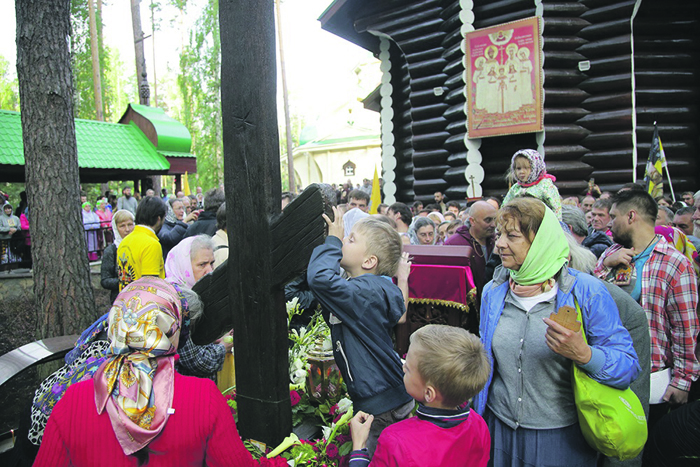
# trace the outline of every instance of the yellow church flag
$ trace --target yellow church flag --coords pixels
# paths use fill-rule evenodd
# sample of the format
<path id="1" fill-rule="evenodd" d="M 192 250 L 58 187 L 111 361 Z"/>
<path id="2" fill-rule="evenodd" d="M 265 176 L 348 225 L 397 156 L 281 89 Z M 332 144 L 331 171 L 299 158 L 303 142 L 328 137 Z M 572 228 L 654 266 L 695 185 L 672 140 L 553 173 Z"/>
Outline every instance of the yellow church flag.
<path id="1" fill-rule="evenodd" d="M 379 180 L 378 171 L 375 165 L 375 169 L 374 176 L 372 186 L 370 206 L 369 214 L 378 214 L 378 207 L 381 203 L 381 190 Z"/>
<path id="2" fill-rule="evenodd" d="M 187 197 L 188 196 L 191 194 L 191 193 L 188 180 L 188 175 L 187 171 L 184 175 L 182 186 L 183 191 Z"/>

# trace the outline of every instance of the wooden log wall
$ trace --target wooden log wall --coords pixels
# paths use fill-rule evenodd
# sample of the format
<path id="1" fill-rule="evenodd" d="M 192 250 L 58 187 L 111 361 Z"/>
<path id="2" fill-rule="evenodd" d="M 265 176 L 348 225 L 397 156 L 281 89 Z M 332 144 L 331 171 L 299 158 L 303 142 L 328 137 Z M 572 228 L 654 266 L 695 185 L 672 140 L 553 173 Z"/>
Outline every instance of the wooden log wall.
<path id="1" fill-rule="evenodd" d="M 413 187 L 414 177 L 413 173 L 414 167 L 413 161 L 412 128 L 409 76 L 407 63 L 404 54 L 392 40 L 390 46 L 390 60 L 392 72 L 391 82 L 393 91 L 391 95 L 394 116 L 392 120 L 396 163 L 395 173 L 396 195 L 396 200 L 409 203 L 413 201 L 415 197 Z"/>
<path id="2" fill-rule="evenodd" d="M 449 104 L 444 102 L 445 93 L 433 92 L 435 88 L 444 89 L 446 76 L 443 71 L 447 61 L 442 57 L 442 44 L 447 33 L 441 29 L 443 22 L 441 16 L 442 8 L 438 0 L 408 2 L 401 7 L 357 20 L 356 29 L 377 31 L 390 37 L 395 44 L 390 50 L 392 77 L 394 117 L 393 121 L 397 162 L 395 183 L 397 187 L 396 197 L 398 201 L 410 203 L 418 199 L 426 203 L 432 200 L 434 191 L 445 191 L 449 184 L 442 178 L 445 171 L 449 168 L 446 163 L 449 153 L 444 147 L 445 140 L 449 137 L 446 120 L 443 115 Z"/>
<path id="3" fill-rule="evenodd" d="M 585 58 L 574 50 L 585 42 L 576 34 L 589 23 L 579 17 L 587 8 L 578 1 L 559 1 L 554 2 L 542 2 L 541 12 L 544 23 L 543 45 L 544 61 L 544 117 L 545 135 L 543 148 L 548 171 L 557 177 L 556 185 L 562 195 L 577 193 L 585 189 L 587 179 L 593 168 L 581 160 L 587 150 L 580 144 L 589 132 L 575 122 L 588 113 L 580 105 L 587 95 L 577 87 L 586 77 L 578 71 L 577 64 Z M 513 153 L 519 149 L 526 148 L 538 149 L 538 144 L 534 134 L 523 134 L 482 139 L 481 152 L 484 160 L 483 165 L 486 175 L 483 185 L 485 195 L 503 195 L 508 188 L 504 179 Z M 535 3 L 531 0 L 506 0 L 496 1 L 480 0 L 475 2 L 474 12 L 476 17 L 474 26 L 478 29 L 533 16 L 537 13 Z"/>
<path id="4" fill-rule="evenodd" d="M 448 153 L 445 164 L 440 166 L 442 177 L 449 185 L 444 191 L 449 200 L 464 201 L 467 191 L 467 181 L 465 177 L 465 170 L 467 166 L 467 149 L 464 142 L 466 131 L 466 115 L 465 110 L 466 100 L 463 76 L 465 71 L 464 62 L 464 54 L 461 48 L 463 40 L 461 29 L 462 23 L 459 16 L 461 9 L 459 0 L 445 0 L 441 2 L 442 8 L 441 17 L 443 21 L 441 28 L 447 34 L 441 43 L 442 57 L 445 61 L 442 73 L 447 77 L 444 84 L 445 102 L 448 106 L 443 115 L 447 123 L 446 129 L 449 135 L 445 142 L 444 148 Z"/>
<path id="5" fill-rule="evenodd" d="M 637 152 L 638 156 L 637 173 L 638 179 L 643 178 L 653 132 L 653 122 L 657 121 L 660 136 L 666 155 L 674 189 L 678 199 L 682 191 L 695 191 L 700 189 L 698 125 L 700 121 L 698 110 L 700 102 L 700 76 L 698 46 L 700 35 L 700 3 L 680 0 L 667 0 L 663 2 L 644 1 L 635 19 L 634 26 L 637 138 Z M 665 194 L 670 193 L 665 186 Z"/>
<path id="6" fill-rule="evenodd" d="M 544 143 L 545 160 L 548 172 L 556 176 L 556 184 L 562 196 L 582 193 L 587 187 L 587 179 L 594 168 L 582 161 L 585 149 L 580 142 L 588 135 L 588 131 L 576 121 L 588 113 L 581 105 L 586 95 L 578 86 L 587 77 L 578 70 L 578 63 L 585 58 L 574 50 L 582 40 L 577 35 L 581 29 L 590 24 L 579 17 L 587 8 L 578 1 L 553 2 L 547 1 L 542 3 L 544 27 L 543 40 L 544 64 L 544 88 L 545 92 L 544 111 L 545 136 Z"/>
<path id="7" fill-rule="evenodd" d="M 561 0 L 557 1 L 511 0 L 473 0 L 474 27 L 478 29 L 541 14 L 544 22 L 543 46 L 545 138 L 532 133 L 482 139 L 480 150 L 485 176 L 482 186 L 484 196 L 505 194 L 508 188 L 504 178 L 513 152 L 523 148 L 543 149 L 549 173 L 555 174 L 561 195 L 584 193 L 591 175 L 603 190 L 614 191 L 631 179 L 632 153 L 632 101 L 630 17 L 636 0 Z M 464 173 L 467 165 L 464 71 L 459 0 L 416 0 L 391 10 L 355 20 L 356 30 L 378 32 L 391 38 L 390 50 L 394 143 L 397 165 L 395 170 L 396 200 L 410 203 L 416 200 L 431 202 L 435 191 L 443 191 L 451 199 L 463 200 L 469 193 Z M 643 3 L 635 23 L 638 173 L 642 178 L 651 139 L 653 121 L 657 119 L 676 190 L 700 189 L 697 158 L 698 91 L 698 5 L 680 0 Z M 590 71 L 579 72 L 579 61 L 590 60 Z"/>
<path id="8" fill-rule="evenodd" d="M 482 186 L 484 196 L 492 196 L 505 195 L 508 189 L 505 176 L 509 167 L 512 155 L 519 149 L 528 148 L 537 149 L 537 144 L 534 133 L 485 138 L 481 140 L 482 165 L 485 172 L 485 177 Z M 475 17 L 474 25 L 475 29 L 479 29 L 536 15 L 535 14 L 535 2 L 531 0 L 501 0 L 497 1 L 485 0 L 475 0 L 473 9 Z"/>
<path id="9" fill-rule="evenodd" d="M 588 10 L 580 16 L 591 24 L 578 33 L 587 41 L 576 50 L 590 62 L 590 70 L 586 71 L 587 79 L 580 84 L 580 88 L 588 94 L 582 105 L 591 113 L 578 120 L 579 124 L 591 132 L 581 144 L 588 150 L 582 160 L 595 168 L 591 175 L 602 190 L 615 191 L 623 184 L 632 181 L 631 173 L 633 140 L 632 134 L 631 41 L 630 18 L 635 4 L 634 0 L 603 1 L 599 0 L 582 0 Z"/>
<path id="10" fill-rule="evenodd" d="M 697 48 L 698 40 L 698 5 L 694 2 L 671 0 L 663 2 L 643 2 L 634 22 L 635 71 L 637 131 L 637 178 L 642 180 L 653 131 L 653 122 L 657 121 L 675 191 L 696 190 L 700 187 L 697 162 L 698 90 Z M 581 0 L 589 10 L 580 16 L 591 24 L 581 30 L 580 36 L 588 41 L 576 50 L 590 61 L 591 69 L 585 73 L 589 77 L 579 86 L 590 95 L 582 104 L 590 113 L 578 120 L 579 124 L 591 132 L 581 144 L 588 150 L 582 160 L 595 168 L 592 175 L 602 190 L 615 191 L 624 184 L 632 181 L 633 152 L 631 31 L 630 20 L 635 4 L 635 0 Z"/>

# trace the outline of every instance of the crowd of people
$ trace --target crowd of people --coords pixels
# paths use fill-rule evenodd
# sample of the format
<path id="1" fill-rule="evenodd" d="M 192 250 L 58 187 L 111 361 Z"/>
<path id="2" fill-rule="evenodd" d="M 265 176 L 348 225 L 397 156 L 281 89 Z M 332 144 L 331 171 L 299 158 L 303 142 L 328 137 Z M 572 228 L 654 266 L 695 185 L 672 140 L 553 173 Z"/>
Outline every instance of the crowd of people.
<path id="1" fill-rule="evenodd" d="M 665 466 L 692 465 L 700 454 L 698 275 L 700 268 L 700 193 L 683 193 L 681 202 L 652 198 L 641 185 L 630 184 L 615 193 L 601 192 L 592 179 L 584 196 L 561 197 L 540 153 L 527 148 L 513 154 L 510 173 L 512 185 L 506 195 L 465 203 L 434 193 L 434 203 L 379 205 L 376 214 L 369 214 L 371 190 L 330 187 L 333 216 L 323 215 L 329 234 L 312 254 L 307 271 L 284 288 L 288 299 L 295 296 L 311 311 L 319 308 L 330 329 L 334 357 L 353 403 L 351 466 L 416 465 L 457 466 L 581 466 L 618 465 L 620 461 L 597 452 L 585 440 L 578 419 L 572 374 L 574 368 L 606 387 L 632 390 L 644 409 L 649 436 L 643 453 L 623 465 Z M 32 407 L 29 458 L 39 453 L 35 465 L 95 465 L 109 459 L 109 465 L 256 465 L 243 446 L 221 396 L 210 381 L 232 348 L 226 336 L 204 347 L 193 344 L 188 330 L 203 308 L 192 286 L 228 260 L 225 199 L 222 189 L 209 190 L 197 203 L 183 196 L 166 199 L 149 194 L 136 203 L 126 188 L 109 220 L 83 208 L 91 223 L 110 223 L 115 240 L 102 257 L 102 286 L 112 291 L 113 307 L 82 334 L 66 363 L 37 390 Z M 411 259 L 404 249 L 404 245 L 465 245 L 477 295 L 474 332 L 444 325 L 427 325 L 414 333 L 405 359 L 394 350 L 393 329 L 408 318 Z M 282 208 L 294 200 L 293 194 L 283 194 Z M 573 311 L 574 323 L 561 319 Z"/>

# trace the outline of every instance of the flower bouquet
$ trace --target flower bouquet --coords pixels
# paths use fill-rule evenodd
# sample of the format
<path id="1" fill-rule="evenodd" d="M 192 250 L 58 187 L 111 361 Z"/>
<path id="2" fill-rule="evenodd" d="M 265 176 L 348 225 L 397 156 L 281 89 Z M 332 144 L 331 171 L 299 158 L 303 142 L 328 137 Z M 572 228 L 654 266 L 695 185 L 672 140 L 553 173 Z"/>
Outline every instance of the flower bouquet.
<path id="1" fill-rule="evenodd" d="M 352 443 L 349 430 L 349 422 L 353 415 L 352 401 L 347 397 L 345 386 L 336 367 L 334 371 L 330 365 L 320 365 L 315 359 L 320 355 L 328 355 L 332 350 L 330 331 L 318 310 L 307 326 L 300 329 L 290 329 L 289 334 L 290 345 L 289 354 L 290 394 L 292 409 L 292 421 L 294 428 L 304 424 L 319 426 L 321 435 L 318 439 L 302 440 L 294 432 L 272 451 L 249 441 L 244 441 L 245 446 L 262 465 L 275 467 L 280 466 L 339 467 L 348 465 L 348 456 L 352 448 Z M 237 421 L 236 391 L 234 386 L 223 392 L 234 417 Z M 303 313 L 295 299 L 287 303 L 288 325 L 293 316 Z M 318 377 L 324 382 L 318 383 Z"/>

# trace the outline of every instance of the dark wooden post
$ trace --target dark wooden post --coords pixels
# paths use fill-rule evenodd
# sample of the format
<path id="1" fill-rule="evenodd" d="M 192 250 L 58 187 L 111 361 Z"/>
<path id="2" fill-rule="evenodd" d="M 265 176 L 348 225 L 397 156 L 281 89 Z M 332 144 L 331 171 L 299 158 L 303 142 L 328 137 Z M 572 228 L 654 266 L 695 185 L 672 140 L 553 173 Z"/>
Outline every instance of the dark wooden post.
<path id="1" fill-rule="evenodd" d="M 276 96 L 275 32 L 272 2 L 252 2 L 245 0 L 228 0 L 220 3 L 220 30 L 222 55 L 221 80 L 225 183 L 229 245 L 228 273 L 229 313 L 234 326 L 239 430 L 243 438 L 252 438 L 274 446 L 291 432 L 291 406 L 289 393 L 287 325 L 282 283 L 303 259 L 294 252 L 303 244 L 308 248 L 303 215 L 280 215 L 281 195 Z M 323 209 L 319 192 L 311 209 L 317 222 L 308 222 L 324 231 L 320 215 Z M 299 223 L 279 222 L 286 218 Z"/>

